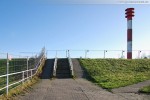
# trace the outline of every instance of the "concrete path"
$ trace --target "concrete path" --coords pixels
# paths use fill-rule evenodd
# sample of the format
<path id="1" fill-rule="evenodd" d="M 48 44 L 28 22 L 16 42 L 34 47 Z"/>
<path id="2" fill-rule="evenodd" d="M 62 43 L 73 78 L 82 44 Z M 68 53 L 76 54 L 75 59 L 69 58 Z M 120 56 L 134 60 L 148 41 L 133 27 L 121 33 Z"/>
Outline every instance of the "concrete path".
<path id="1" fill-rule="evenodd" d="M 16 100 L 150 100 L 150 96 L 148 95 L 142 95 L 131 93 L 112 93 L 105 90 L 84 79 L 80 78 L 75 80 L 71 79 L 56 79 L 52 80 L 46 79 L 42 79 L 40 82 L 33 86 L 33 88 L 30 92 L 16 98 Z"/>
<path id="2" fill-rule="evenodd" d="M 136 83 L 138 84 L 135 84 L 127 86 L 114 89 L 112 89 L 112 92 L 115 93 L 138 93 L 139 89 L 140 89 L 145 86 L 149 86 L 150 84 L 150 80 L 147 80 L 147 81 Z"/>
<path id="3" fill-rule="evenodd" d="M 145 86 L 146 86 L 150 85 L 150 80 L 148 80 L 146 81 L 137 83 L 137 84 L 130 85 L 125 87 L 115 88 L 117 89 L 112 89 L 112 92 L 121 96 L 128 99 L 129 100 L 150 100 L 150 95 L 139 94 L 138 92 L 139 90 L 140 89 Z"/>
<path id="4" fill-rule="evenodd" d="M 50 80 L 50 79 L 52 76 L 52 74 L 53 66 L 54 59 L 50 59 L 46 60 L 46 63 L 44 67 L 43 72 L 41 75 L 41 81 L 36 84 L 35 84 L 29 92 L 19 96 L 14 100 L 150 100 L 150 95 L 146 95 L 140 94 L 133 92 L 126 92 L 124 91 L 132 90 L 137 91 L 137 90 L 135 87 L 134 89 L 129 86 L 129 88 L 125 89 L 127 88 L 114 89 L 113 91 L 114 93 L 109 92 L 103 89 L 84 79 L 84 78 L 88 77 L 88 75 L 80 65 L 79 61 L 77 59 L 73 59 L 73 65 L 77 67 L 74 67 L 75 76 L 77 77 L 75 80 L 70 78 L 66 79 L 56 79 Z M 143 85 L 139 85 L 137 86 L 141 86 Z M 136 87 L 136 85 L 134 86 Z"/>

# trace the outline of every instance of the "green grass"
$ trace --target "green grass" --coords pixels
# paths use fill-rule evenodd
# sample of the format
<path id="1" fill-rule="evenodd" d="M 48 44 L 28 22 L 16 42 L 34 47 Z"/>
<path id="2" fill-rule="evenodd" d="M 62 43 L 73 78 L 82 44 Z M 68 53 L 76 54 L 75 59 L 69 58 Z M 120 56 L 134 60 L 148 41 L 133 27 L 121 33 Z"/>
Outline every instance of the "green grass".
<path id="1" fill-rule="evenodd" d="M 27 69 L 27 59 L 23 58 L 16 58 L 9 61 L 9 73 L 12 73 L 22 71 Z M 7 60 L 5 59 L 0 59 L 0 75 L 5 75 L 7 71 Z M 29 61 L 29 69 L 33 68 L 34 66 L 34 58 L 31 58 Z"/>
<path id="2" fill-rule="evenodd" d="M 95 82 L 102 87 L 107 89 L 111 89 L 125 86 L 136 83 L 146 80 L 150 79 L 150 60 L 146 59 L 136 59 L 132 60 L 118 59 L 80 59 L 80 62 L 82 66 L 83 66 L 90 76 L 94 81 Z"/>
<path id="3" fill-rule="evenodd" d="M 140 89 L 140 92 L 145 93 L 150 93 L 150 85 L 148 86 L 146 86 Z"/>
<path id="4" fill-rule="evenodd" d="M 20 72 L 26 70 L 27 70 L 27 59 L 25 58 L 15 58 L 9 61 L 9 73 Z M 5 75 L 7 72 L 7 60 L 5 59 L 0 59 L 0 75 Z M 22 79 L 22 73 L 18 74 L 9 76 L 9 83 L 12 83 L 18 81 Z M 5 85 L 6 87 L 6 79 L 7 81 L 6 77 L 1 77 L 0 80 L 0 88 L 4 87 Z M 29 62 L 29 69 L 35 68 L 34 67 L 34 60 L 35 60 L 34 58 L 30 58 L 28 64 Z M 0 92 L 1 95 L 5 90 L 1 91 Z M 26 73 L 25 74 L 26 76 Z"/>
<path id="5" fill-rule="evenodd" d="M 24 70 L 26 69 L 26 59 L 14 59 L 10 61 L 9 62 L 9 73 L 11 73 Z M 3 75 L 7 73 L 7 60 L 6 59 L 2 59 L 1 61 L 0 59 L 0 75 Z"/>

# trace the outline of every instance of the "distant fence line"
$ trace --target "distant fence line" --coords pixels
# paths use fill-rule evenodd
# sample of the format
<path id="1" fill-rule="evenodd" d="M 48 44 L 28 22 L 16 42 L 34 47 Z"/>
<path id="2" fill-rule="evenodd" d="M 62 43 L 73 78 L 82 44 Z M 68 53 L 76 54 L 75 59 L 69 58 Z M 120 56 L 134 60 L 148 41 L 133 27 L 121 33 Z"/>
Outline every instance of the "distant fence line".
<path id="1" fill-rule="evenodd" d="M 72 58 L 122 58 L 126 59 L 127 57 L 127 50 L 87 50 L 89 49 L 85 50 L 75 50 L 69 49 L 71 50 L 67 49 L 69 50 L 47 50 L 47 57 L 50 58 L 54 58 L 57 53 L 57 56 L 60 58 L 65 58 L 69 55 L 67 55 L 68 53 L 66 52 L 69 52 Z M 132 51 L 133 59 L 137 59 L 150 58 L 150 50 L 134 50 Z"/>
<path id="2" fill-rule="evenodd" d="M 20 84 L 22 82 L 23 82 L 28 79 L 33 77 L 36 73 L 39 66 L 41 64 L 45 57 L 45 48 L 43 48 L 39 54 L 34 56 L 28 57 L 30 56 L 25 56 L 9 54 L 10 53 L 0 53 L 0 94 L 2 94 L 6 92 L 7 96 L 8 95 L 9 89 L 13 87 L 15 87 L 15 85 Z"/>

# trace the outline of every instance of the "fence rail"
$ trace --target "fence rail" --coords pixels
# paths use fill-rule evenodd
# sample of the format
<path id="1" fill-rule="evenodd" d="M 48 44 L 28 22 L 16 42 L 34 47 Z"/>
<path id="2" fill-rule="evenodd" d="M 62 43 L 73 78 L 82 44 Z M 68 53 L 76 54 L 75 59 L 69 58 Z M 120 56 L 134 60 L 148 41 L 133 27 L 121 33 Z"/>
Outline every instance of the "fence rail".
<path id="1" fill-rule="evenodd" d="M 71 59 L 69 51 L 68 52 L 68 58 L 70 69 L 71 75 L 74 76 L 73 66 L 72 59 Z"/>
<path id="2" fill-rule="evenodd" d="M 56 76 L 57 63 L 58 58 L 57 57 L 57 51 L 56 53 L 55 60 L 54 61 L 53 72 L 53 76 L 57 77 Z"/>
<path id="3" fill-rule="evenodd" d="M 6 93 L 8 96 L 9 90 L 10 87 L 20 83 L 22 82 L 22 83 L 26 80 L 33 77 L 35 74 L 36 76 L 37 71 L 39 67 L 45 59 L 45 48 L 43 48 L 39 55 L 38 55 L 31 57 L 21 56 L 11 55 L 7 53 L 8 54 L 3 54 L 3 57 L 1 53 L 0 55 L 1 57 L 0 58 L 0 73 L 1 71 L 0 75 L 0 92 L 2 94 L 5 92 L 2 92 L 1 91 L 4 91 L 6 88 Z"/>
<path id="4" fill-rule="evenodd" d="M 50 58 L 54 58 L 57 51 L 57 57 L 60 58 L 67 58 L 68 56 L 68 52 L 70 53 L 72 58 L 119 58 L 126 59 L 127 57 L 127 50 L 47 50 L 47 57 Z M 132 50 L 133 59 L 137 59 L 150 58 L 150 50 Z"/>

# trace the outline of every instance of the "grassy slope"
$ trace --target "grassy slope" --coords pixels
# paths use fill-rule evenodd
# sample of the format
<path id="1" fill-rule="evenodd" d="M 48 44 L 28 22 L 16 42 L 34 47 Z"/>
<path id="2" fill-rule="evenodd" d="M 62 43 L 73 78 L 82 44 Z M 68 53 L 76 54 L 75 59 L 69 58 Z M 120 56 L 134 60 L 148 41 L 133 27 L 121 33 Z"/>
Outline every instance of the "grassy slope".
<path id="1" fill-rule="evenodd" d="M 150 93 L 150 85 L 145 87 L 144 86 L 141 90 L 140 88 L 140 92 L 145 93 Z"/>
<path id="2" fill-rule="evenodd" d="M 110 89 L 120 87 L 125 86 L 136 83 L 146 80 L 150 79 L 150 60 L 146 59 L 137 59 L 133 60 L 117 59 L 81 59 L 80 62 L 83 67 L 85 67 L 85 68 L 91 77 L 92 78 L 96 81 L 96 83 L 104 88 Z"/>

